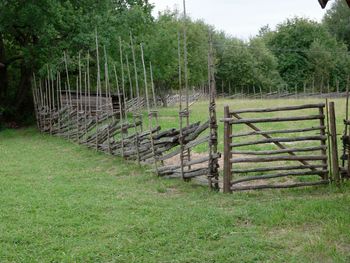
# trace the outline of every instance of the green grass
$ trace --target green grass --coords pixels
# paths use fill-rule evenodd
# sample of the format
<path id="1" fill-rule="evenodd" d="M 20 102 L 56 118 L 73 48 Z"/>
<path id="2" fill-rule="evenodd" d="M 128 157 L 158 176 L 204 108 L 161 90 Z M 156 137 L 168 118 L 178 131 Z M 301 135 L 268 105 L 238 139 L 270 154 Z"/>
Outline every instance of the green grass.
<path id="1" fill-rule="evenodd" d="M 339 189 L 332 187 L 237 193 L 230 195 L 211 192 L 206 188 L 176 180 L 160 179 L 133 164 L 68 142 L 62 139 L 41 134 L 33 129 L 23 129 L 18 131 L 6 130 L 0 133 L 0 262 L 262 262 L 350 262 L 350 184 Z M 176 114 L 175 109 L 167 109 L 169 115 Z M 201 103 L 195 107 L 206 109 L 205 105 Z M 202 118 L 201 112 L 193 113 Z"/>

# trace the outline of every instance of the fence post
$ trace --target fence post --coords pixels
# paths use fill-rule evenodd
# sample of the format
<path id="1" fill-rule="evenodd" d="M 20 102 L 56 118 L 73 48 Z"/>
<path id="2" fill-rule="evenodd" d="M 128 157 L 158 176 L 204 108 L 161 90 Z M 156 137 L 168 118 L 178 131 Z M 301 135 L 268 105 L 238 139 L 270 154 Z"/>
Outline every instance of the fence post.
<path id="1" fill-rule="evenodd" d="M 324 118 L 320 118 L 320 127 L 323 127 L 320 130 L 320 135 L 322 136 L 326 136 L 325 120 L 325 116 Z M 322 116 L 324 116 L 324 107 L 320 107 L 319 110 L 319 114 Z M 327 158 L 327 150 L 325 149 L 321 151 L 323 156 L 326 156 Z M 328 180 L 329 178 L 329 171 L 328 174 L 325 175 L 323 179 Z M 323 164 L 327 166 L 328 164 L 328 160 L 323 160 Z M 326 146 L 326 142 L 322 140 L 321 143 L 322 146 Z M 328 168 L 324 168 L 324 170 L 330 169 Z M 327 125 L 328 123 L 328 117 L 327 119 Z M 330 158 L 329 156 L 328 158 Z"/>
<path id="2" fill-rule="evenodd" d="M 224 173 L 223 188 L 223 192 L 226 193 L 230 193 L 232 192 L 231 188 L 232 172 L 232 168 L 230 160 L 231 158 L 231 146 L 230 146 L 232 139 L 231 140 L 232 127 L 229 121 L 227 120 L 230 118 L 229 107 L 227 104 L 224 108 L 224 119 L 225 117 L 224 124 Z"/>
<path id="3" fill-rule="evenodd" d="M 332 161 L 332 177 L 336 183 L 337 184 L 341 183 L 340 182 L 339 168 L 338 155 L 337 139 L 336 122 L 335 111 L 334 102 L 330 102 L 329 105 L 330 124 L 331 140 L 331 149 L 332 157 L 331 155 Z"/>

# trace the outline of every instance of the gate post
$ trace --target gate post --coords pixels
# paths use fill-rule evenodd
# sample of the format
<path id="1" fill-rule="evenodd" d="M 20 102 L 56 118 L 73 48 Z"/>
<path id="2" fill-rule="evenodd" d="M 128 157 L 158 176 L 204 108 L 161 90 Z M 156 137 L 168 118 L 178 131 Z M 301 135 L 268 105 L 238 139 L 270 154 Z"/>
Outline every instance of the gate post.
<path id="1" fill-rule="evenodd" d="M 331 149 L 332 157 L 331 155 L 332 161 L 332 177 L 335 181 L 337 185 L 340 183 L 339 167 L 338 154 L 337 139 L 336 122 L 335 111 L 334 102 L 330 102 L 329 105 L 330 124 L 331 140 Z"/>
<path id="2" fill-rule="evenodd" d="M 232 127 L 229 120 L 230 116 L 229 110 L 229 106 L 227 104 L 224 108 L 224 165 L 223 192 L 226 193 L 232 193 L 231 186 L 232 174 L 231 155 L 232 157 L 231 150 L 231 144 L 232 140 L 231 135 L 232 131 Z"/>

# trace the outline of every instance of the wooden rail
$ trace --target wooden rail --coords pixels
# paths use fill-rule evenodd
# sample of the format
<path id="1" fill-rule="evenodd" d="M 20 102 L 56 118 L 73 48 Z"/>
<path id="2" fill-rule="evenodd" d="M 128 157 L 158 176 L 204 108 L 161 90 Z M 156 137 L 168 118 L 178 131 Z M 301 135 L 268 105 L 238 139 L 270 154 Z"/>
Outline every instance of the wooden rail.
<path id="1" fill-rule="evenodd" d="M 223 123 L 224 121 L 224 182 L 223 191 L 227 193 L 240 190 L 249 190 L 274 188 L 289 188 L 307 186 L 321 185 L 328 181 L 328 172 L 327 139 L 325 117 L 324 110 L 325 104 L 322 103 L 318 104 L 309 104 L 296 106 L 292 106 L 258 109 L 246 109 L 230 111 L 229 107 L 225 105 Z M 311 121 L 318 121 L 318 125 L 300 128 L 272 130 L 261 130 L 255 125 L 282 122 L 296 122 L 301 123 L 301 126 L 305 126 Z M 256 115 L 267 113 L 275 112 L 280 115 L 284 112 L 291 111 L 301 111 L 306 109 L 311 110 L 317 110 L 317 114 L 300 116 L 297 115 L 285 117 L 273 117 L 249 118 L 243 117 L 239 114 L 249 114 L 253 113 Z M 303 176 L 315 176 L 323 179 L 315 182 L 287 182 L 283 184 L 276 182 L 278 178 L 289 177 L 294 178 Z M 273 144 L 279 149 L 257 150 L 249 149 L 250 146 L 260 145 L 260 147 Z M 234 126 L 244 124 L 254 131 L 246 131 L 238 133 L 234 133 Z M 288 147 L 283 143 L 296 143 L 298 142 L 306 142 L 313 145 L 309 145 L 302 147 Z M 250 185 L 251 181 L 270 181 L 269 184 Z M 239 164 L 245 164 L 250 166 L 246 168 L 241 168 L 235 167 Z M 282 162 L 288 162 L 284 165 L 271 166 L 271 162 L 280 164 Z M 258 140 L 250 138 L 253 136 L 261 136 L 265 139 Z M 243 137 L 248 139 L 242 142 L 232 141 Z M 264 167 L 251 167 L 257 164 L 265 165 Z M 247 150 L 240 150 L 239 147 L 248 147 Z M 292 162 L 299 162 L 301 165 L 293 165 Z M 272 137 L 277 134 L 281 137 Z M 305 153 L 313 153 L 309 155 L 305 155 Z M 272 174 L 264 174 L 269 171 Z M 310 132 L 317 133 L 319 134 L 310 134 Z M 299 154 L 304 152 L 304 156 Z M 289 135 L 286 137 L 280 135 L 282 135 Z M 243 185 L 249 183 L 249 185 Z"/>

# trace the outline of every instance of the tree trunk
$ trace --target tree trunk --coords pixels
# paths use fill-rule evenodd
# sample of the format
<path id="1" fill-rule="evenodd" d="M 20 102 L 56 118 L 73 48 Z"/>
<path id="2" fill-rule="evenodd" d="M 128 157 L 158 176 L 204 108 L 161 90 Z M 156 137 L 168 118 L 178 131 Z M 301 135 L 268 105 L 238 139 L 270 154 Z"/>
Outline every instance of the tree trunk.
<path id="1" fill-rule="evenodd" d="M 20 67 L 21 75 L 21 76 L 16 95 L 15 107 L 15 111 L 16 117 L 20 117 L 23 113 L 27 113 L 32 111 L 32 97 L 30 92 L 31 88 L 31 83 L 32 69 L 26 65 L 23 61 Z"/>
<path id="2" fill-rule="evenodd" d="M 2 35 L 0 33 L 0 105 L 3 105 L 5 102 L 7 92 L 8 88 L 8 84 L 7 67 L 5 63 L 6 61 L 5 52 L 5 48 Z"/>

